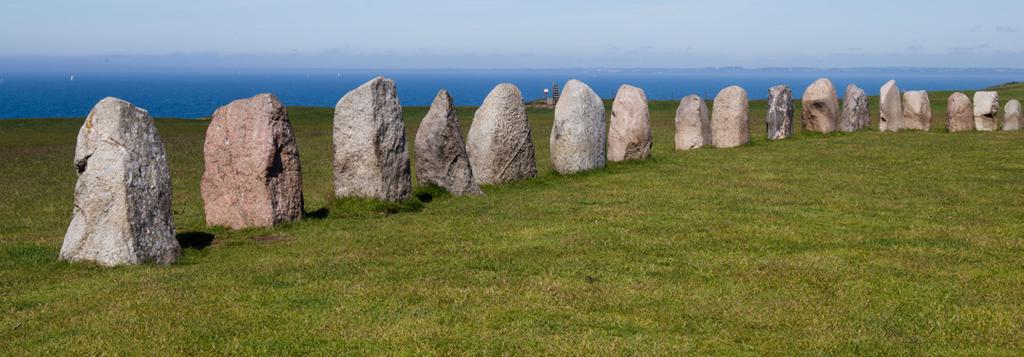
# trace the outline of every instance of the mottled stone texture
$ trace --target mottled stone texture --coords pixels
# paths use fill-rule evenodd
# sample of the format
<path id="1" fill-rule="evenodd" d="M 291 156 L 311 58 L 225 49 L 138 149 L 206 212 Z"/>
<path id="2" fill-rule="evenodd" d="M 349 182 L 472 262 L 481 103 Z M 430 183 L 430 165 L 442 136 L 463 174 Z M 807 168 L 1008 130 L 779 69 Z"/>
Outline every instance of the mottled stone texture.
<path id="1" fill-rule="evenodd" d="M 674 121 L 675 125 L 675 150 L 689 150 L 711 145 L 712 136 L 709 115 L 709 111 L 703 98 L 695 95 L 689 95 L 681 100 L 676 112 Z"/>
<path id="2" fill-rule="evenodd" d="M 628 85 L 623 85 L 619 89 L 613 103 L 608 135 L 608 142 L 607 157 L 609 161 L 619 161 L 645 159 L 650 156 L 652 145 L 652 134 L 650 124 L 648 102 L 643 89 Z"/>
<path id="3" fill-rule="evenodd" d="M 74 206 L 71 220 L 60 251 L 60 259 L 68 261 L 90 261 L 106 266 L 147 263 L 170 264 L 180 255 L 180 247 L 175 237 L 175 226 L 173 218 L 171 182 L 164 145 L 148 112 L 120 99 L 106 98 L 99 102 L 89 114 L 79 132 L 74 157 L 74 164 L 79 175 L 75 188 Z"/>
<path id="4" fill-rule="evenodd" d="M 845 93 L 842 111 L 840 118 L 839 130 L 845 132 L 850 132 L 865 129 L 870 126 L 870 116 L 868 98 L 865 91 L 853 84 L 847 86 Z"/>
<path id="5" fill-rule="evenodd" d="M 1002 129 L 1006 131 L 1015 131 L 1021 129 L 1021 106 L 1018 100 L 1014 99 L 1007 102 L 1004 112 L 1004 117 Z"/>
<path id="6" fill-rule="evenodd" d="M 599 96 L 584 83 L 577 80 L 570 80 L 564 87 L 554 112 L 554 121 L 550 138 L 551 161 L 556 171 L 562 174 L 570 174 L 604 167 L 606 162 L 606 141 L 605 112 L 603 103 Z"/>
<path id="7" fill-rule="evenodd" d="M 881 87 L 880 96 L 880 113 L 879 130 L 884 132 L 887 131 L 895 132 L 901 130 L 903 126 L 903 121 L 902 99 L 899 87 L 894 80 L 890 80 Z"/>
<path id="8" fill-rule="evenodd" d="M 963 93 L 959 92 L 955 92 L 947 99 L 946 129 L 950 132 L 961 132 L 974 130 L 975 124 L 974 125 L 973 108 L 972 103 L 969 97 Z"/>
<path id="9" fill-rule="evenodd" d="M 334 160 L 333 164 L 334 188 L 336 197 L 360 197 L 390 201 L 399 201 L 410 197 L 412 192 L 410 166 L 401 107 L 394 82 L 390 79 L 378 77 L 363 84 L 340 99 L 335 108 L 333 135 Z"/>
<path id="10" fill-rule="evenodd" d="M 420 185 L 436 185 L 455 195 L 481 195 L 482 191 L 474 180 L 469 158 L 463 141 L 459 123 L 452 98 L 446 90 L 441 90 L 437 95 L 427 114 L 421 122 L 415 138 L 415 170 L 417 181 Z"/>
<path id="11" fill-rule="evenodd" d="M 712 110 L 712 117 L 710 122 L 712 131 L 712 144 L 718 148 L 730 148 L 740 146 L 747 143 L 750 137 L 749 130 L 749 106 L 747 94 L 743 88 L 736 86 L 730 86 L 720 91 L 715 98 Z"/>
<path id="12" fill-rule="evenodd" d="M 788 86 L 782 85 L 778 85 L 769 89 L 768 102 L 768 110 L 766 118 L 766 130 L 768 140 L 774 140 L 785 139 L 792 135 L 792 125 L 794 113 L 794 107 L 792 99 L 792 91 Z"/>
<path id="13" fill-rule="evenodd" d="M 270 226 L 301 220 L 303 213 L 302 174 L 298 148 L 285 106 L 272 94 L 261 94 L 251 98 L 238 100 L 216 110 L 207 129 L 204 150 L 205 170 L 200 184 L 207 224 L 213 226 L 226 226 L 235 229 Z"/>
<path id="14" fill-rule="evenodd" d="M 828 78 L 820 78 L 805 90 L 802 99 L 802 119 L 803 129 L 812 132 L 829 133 L 835 131 L 838 125 L 840 115 L 837 94 L 833 84 Z"/>
<path id="15" fill-rule="evenodd" d="M 904 129 L 915 130 L 929 131 L 931 126 L 932 116 L 930 101 L 926 91 L 908 91 L 903 94 L 903 111 Z"/>
<path id="16" fill-rule="evenodd" d="M 531 136 L 531 132 L 522 95 L 516 86 L 507 83 L 496 86 L 489 94 L 476 112 L 467 137 L 467 151 L 470 159 L 475 181 L 479 184 L 497 184 L 534 177 L 537 173 L 534 148 Z"/>
<path id="17" fill-rule="evenodd" d="M 977 91 L 974 96 L 974 107 L 973 112 L 975 125 L 975 129 L 979 131 L 992 131 L 998 129 L 998 122 L 997 118 L 999 106 L 999 100 L 998 93 L 993 91 Z"/>

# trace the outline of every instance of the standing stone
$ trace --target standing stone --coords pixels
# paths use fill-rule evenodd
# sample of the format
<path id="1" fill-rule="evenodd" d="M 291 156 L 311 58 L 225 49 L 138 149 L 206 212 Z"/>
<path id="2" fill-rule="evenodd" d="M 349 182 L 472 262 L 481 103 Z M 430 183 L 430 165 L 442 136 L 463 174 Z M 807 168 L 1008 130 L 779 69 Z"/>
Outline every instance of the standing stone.
<path id="1" fill-rule="evenodd" d="M 550 137 L 551 162 L 557 172 L 564 175 L 605 167 L 606 157 L 606 133 L 604 113 L 604 105 L 600 97 L 581 81 L 571 79 L 564 87 L 554 112 L 554 122 Z"/>
<path id="2" fill-rule="evenodd" d="M 467 150 L 473 171 L 474 179 L 478 184 L 497 184 L 534 177 L 537 173 L 534 148 L 531 136 L 531 129 L 522 95 L 516 86 L 507 83 L 496 86 L 489 94 L 476 112 L 467 137 Z"/>
<path id="3" fill-rule="evenodd" d="M 1008 131 L 1015 131 L 1021 129 L 1021 106 L 1018 100 L 1014 99 L 1007 102 L 1004 113 L 1003 130 Z"/>
<path id="4" fill-rule="evenodd" d="M 378 76 L 340 98 L 335 109 L 333 135 L 334 159 L 333 165 L 334 189 L 336 197 L 360 197 L 390 201 L 398 201 L 410 198 L 412 191 L 410 168 L 402 112 L 394 81 Z"/>
<path id="5" fill-rule="evenodd" d="M 441 90 L 437 95 L 427 114 L 421 122 L 415 138 L 415 146 L 416 160 L 415 169 L 417 181 L 421 185 L 434 184 L 455 195 L 481 195 L 482 191 L 474 180 L 469 158 L 463 141 L 459 123 L 452 98 L 446 90 Z"/>
<path id="6" fill-rule="evenodd" d="M 835 131 L 838 125 L 840 112 L 836 90 L 830 80 L 826 78 L 821 78 L 816 81 L 806 89 L 802 98 L 802 120 L 804 130 L 823 133 L 829 133 Z"/>
<path id="7" fill-rule="evenodd" d="M 612 111 L 608 136 L 607 160 L 618 161 L 644 159 L 649 158 L 652 145 L 652 136 L 649 118 L 648 102 L 643 89 L 628 85 L 622 85 L 618 91 L 612 106 Z"/>
<path id="8" fill-rule="evenodd" d="M 839 130 L 845 132 L 850 132 L 868 128 L 870 125 L 870 116 L 868 98 L 865 91 L 853 84 L 851 84 L 846 87 L 841 117 L 840 116 Z"/>
<path id="9" fill-rule="evenodd" d="M 788 86 L 782 85 L 778 85 L 770 88 L 768 98 L 768 110 L 766 118 L 767 139 L 774 140 L 785 139 L 792 135 L 792 123 L 794 112 L 794 106 L 792 100 L 792 91 Z"/>
<path id="10" fill-rule="evenodd" d="M 711 145 L 712 134 L 707 105 L 703 98 L 695 95 L 689 95 L 681 100 L 676 112 L 675 119 L 675 149 L 679 151 L 699 148 Z"/>
<path id="11" fill-rule="evenodd" d="M 879 130 L 884 132 L 887 131 L 895 132 L 902 129 L 904 120 L 903 119 L 902 100 L 900 90 L 897 86 L 895 80 L 890 80 L 881 87 L 880 96 L 880 111 Z"/>
<path id="12" fill-rule="evenodd" d="M 74 157 L 74 163 L 79 176 L 76 184 L 73 213 L 59 256 L 62 261 L 89 261 L 108 266 L 154 262 L 160 264 L 172 264 L 180 254 L 180 247 L 175 237 L 175 227 L 172 211 L 172 187 L 164 145 L 148 112 L 120 99 L 106 97 L 92 109 L 79 132 Z"/>
<path id="13" fill-rule="evenodd" d="M 947 103 L 946 127 L 949 132 L 956 132 L 971 131 L 975 128 L 973 113 L 973 109 L 971 101 L 969 97 L 963 93 L 956 92 L 949 96 Z"/>
<path id="14" fill-rule="evenodd" d="M 932 119 L 932 114 L 930 101 L 926 91 L 908 91 L 903 94 L 903 117 L 905 129 L 929 131 Z"/>
<path id="15" fill-rule="evenodd" d="M 252 227 L 264 227 L 301 220 L 303 213 L 302 178 L 299 154 L 292 128 L 284 105 L 272 94 L 261 94 L 251 98 L 238 100 L 216 110 L 207 129 L 204 150 L 205 170 L 200 183 L 207 225 L 214 226 L 225 226 L 237 229 Z"/>
<path id="16" fill-rule="evenodd" d="M 974 107 L 973 112 L 976 131 L 992 131 L 998 129 L 998 124 L 997 120 L 999 101 L 998 93 L 993 91 L 977 91 L 974 96 Z"/>
<path id="17" fill-rule="evenodd" d="M 730 148 L 739 146 L 747 143 L 750 137 L 749 130 L 749 106 L 747 94 L 744 89 L 738 86 L 731 86 L 721 90 L 717 95 L 714 101 L 711 120 L 712 140 L 713 145 L 718 148 Z"/>

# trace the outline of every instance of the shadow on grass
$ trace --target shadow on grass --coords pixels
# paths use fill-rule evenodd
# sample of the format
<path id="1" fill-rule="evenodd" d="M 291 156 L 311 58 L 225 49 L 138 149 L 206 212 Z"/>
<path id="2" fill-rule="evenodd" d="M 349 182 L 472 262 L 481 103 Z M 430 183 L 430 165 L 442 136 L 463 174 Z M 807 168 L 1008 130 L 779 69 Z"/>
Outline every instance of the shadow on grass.
<path id="1" fill-rule="evenodd" d="M 193 231 L 176 234 L 176 237 L 181 247 L 185 249 L 191 249 L 202 250 L 209 246 L 213 243 L 215 237 L 212 233 Z"/>
<path id="2" fill-rule="evenodd" d="M 310 215 L 320 213 L 326 216 L 345 218 L 381 215 L 390 215 L 404 213 L 411 213 L 421 211 L 428 203 L 438 199 L 450 196 L 448 192 L 437 186 L 432 185 L 428 186 L 419 186 L 415 188 L 411 198 L 397 202 L 377 200 L 373 199 L 348 197 L 344 198 L 329 198 L 327 206 L 310 213 Z"/>
<path id="3" fill-rule="evenodd" d="M 305 212 L 304 217 L 306 219 L 310 219 L 319 220 L 327 218 L 330 214 L 330 210 L 326 207 L 321 208 L 310 212 Z"/>

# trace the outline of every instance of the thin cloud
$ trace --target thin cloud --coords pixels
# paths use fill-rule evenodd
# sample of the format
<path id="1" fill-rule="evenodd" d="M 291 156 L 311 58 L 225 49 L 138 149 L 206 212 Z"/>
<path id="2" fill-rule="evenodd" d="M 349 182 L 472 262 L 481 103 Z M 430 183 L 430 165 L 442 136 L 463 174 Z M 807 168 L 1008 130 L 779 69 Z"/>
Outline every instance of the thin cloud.
<path id="1" fill-rule="evenodd" d="M 1014 33 L 1019 32 L 1018 29 L 1010 26 L 1000 25 L 999 25 L 995 27 L 995 30 L 999 32 L 1010 33 Z"/>

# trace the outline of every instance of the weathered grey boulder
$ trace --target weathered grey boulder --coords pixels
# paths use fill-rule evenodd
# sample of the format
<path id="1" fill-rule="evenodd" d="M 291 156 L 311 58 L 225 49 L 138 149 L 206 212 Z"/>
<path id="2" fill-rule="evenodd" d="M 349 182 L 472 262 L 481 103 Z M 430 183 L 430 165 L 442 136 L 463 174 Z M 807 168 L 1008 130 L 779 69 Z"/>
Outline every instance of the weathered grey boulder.
<path id="1" fill-rule="evenodd" d="M 993 91 L 977 91 L 974 96 L 974 107 L 973 112 L 975 125 L 975 129 L 979 131 L 992 131 L 998 129 L 997 115 L 998 115 L 999 100 L 998 93 Z"/>
<path id="2" fill-rule="evenodd" d="M 619 88 L 613 103 L 608 135 L 607 157 L 609 161 L 618 161 L 644 159 L 649 158 L 652 145 L 652 136 L 649 118 L 649 111 L 647 97 L 642 89 L 628 85 L 624 85 Z"/>
<path id="3" fill-rule="evenodd" d="M 901 130 L 904 124 L 902 105 L 902 99 L 900 91 L 896 84 L 895 80 L 890 80 L 881 87 L 880 96 L 880 111 L 879 130 L 884 132 L 887 131 L 895 132 Z"/>
<path id="4" fill-rule="evenodd" d="M 730 148 L 739 146 L 747 143 L 750 137 L 749 130 L 749 106 L 747 94 L 743 88 L 736 86 L 731 86 L 721 90 L 715 98 L 712 110 L 712 117 L 710 122 L 712 131 L 712 144 L 718 148 Z"/>
<path id="5" fill-rule="evenodd" d="M 908 91 L 903 94 L 903 117 L 905 129 L 916 130 L 929 131 L 932 119 L 932 114 L 930 101 L 926 91 Z"/>
<path id="6" fill-rule="evenodd" d="M 826 78 L 821 78 L 816 81 L 805 90 L 802 99 L 802 121 L 804 130 L 813 132 L 828 133 L 835 131 L 838 125 L 840 112 L 836 89 L 830 80 Z"/>
<path id="7" fill-rule="evenodd" d="M 768 102 L 768 110 L 766 118 L 766 123 L 767 139 L 772 140 L 785 139 L 792 135 L 792 123 L 794 112 L 794 106 L 792 100 L 792 91 L 788 86 L 782 85 L 777 85 L 769 89 Z"/>
<path id="8" fill-rule="evenodd" d="M 550 137 L 551 162 L 557 172 L 561 174 L 570 174 L 604 167 L 606 160 L 606 132 L 603 103 L 598 95 L 585 84 L 577 80 L 570 80 L 564 87 L 554 112 L 554 121 Z"/>
<path id="9" fill-rule="evenodd" d="M 711 145 L 712 135 L 708 109 L 703 98 L 695 95 L 689 95 L 681 100 L 676 112 L 674 121 L 675 125 L 675 150 L 686 150 L 698 148 Z"/>
<path id="10" fill-rule="evenodd" d="M 335 108 L 333 135 L 334 158 L 333 165 L 334 189 L 336 197 L 360 197 L 391 201 L 399 201 L 410 197 L 412 192 L 410 166 L 401 107 L 394 82 L 390 79 L 378 77 L 363 84 L 340 99 Z"/>
<path id="11" fill-rule="evenodd" d="M 469 158 L 465 148 L 459 123 L 452 98 L 446 90 L 440 90 L 419 127 L 415 139 L 415 150 L 416 156 L 415 171 L 417 180 L 420 185 L 434 184 L 455 195 L 481 195 L 482 191 L 474 180 Z"/>
<path id="12" fill-rule="evenodd" d="M 1008 131 L 1015 131 L 1021 129 L 1021 106 L 1019 101 L 1015 99 L 1006 102 L 1004 113 L 1003 130 Z"/>
<path id="13" fill-rule="evenodd" d="M 301 220 L 303 213 L 302 174 L 298 148 L 285 106 L 272 94 L 261 94 L 251 98 L 237 100 L 215 111 L 207 130 L 204 148 L 205 169 L 201 180 L 201 190 L 207 224 L 213 226 L 226 226 L 235 229 L 270 226 Z"/>
<path id="14" fill-rule="evenodd" d="M 962 92 L 954 92 L 947 100 L 946 129 L 950 132 L 956 132 L 971 131 L 975 128 L 973 113 L 973 107 L 970 98 Z"/>
<path id="15" fill-rule="evenodd" d="M 70 261 L 90 261 L 106 266 L 147 263 L 170 264 L 180 255 L 180 247 L 175 237 L 175 227 L 172 210 L 172 187 L 164 145 L 148 112 L 120 99 L 106 98 L 99 102 L 89 114 L 79 132 L 73 161 L 79 175 L 75 188 L 74 206 L 71 220 L 60 251 L 60 259 Z"/>
<path id="16" fill-rule="evenodd" d="M 476 112 L 467 136 L 467 150 L 473 171 L 474 179 L 478 184 L 497 184 L 534 177 L 537 173 L 530 124 L 527 119 L 525 104 L 518 88 L 510 83 L 497 85 L 489 94 Z"/>
<path id="17" fill-rule="evenodd" d="M 841 117 L 840 116 L 839 130 L 845 132 L 850 132 L 868 128 L 870 125 L 870 116 L 868 98 L 865 91 L 853 84 L 851 84 L 846 87 Z"/>

